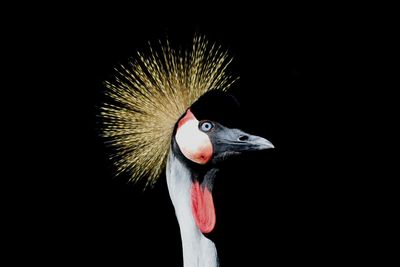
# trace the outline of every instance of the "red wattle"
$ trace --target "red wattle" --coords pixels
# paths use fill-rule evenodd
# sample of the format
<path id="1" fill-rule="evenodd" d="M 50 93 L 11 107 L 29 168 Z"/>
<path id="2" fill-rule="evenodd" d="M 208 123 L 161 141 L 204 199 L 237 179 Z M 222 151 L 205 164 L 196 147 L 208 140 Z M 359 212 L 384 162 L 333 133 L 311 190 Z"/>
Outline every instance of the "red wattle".
<path id="1" fill-rule="evenodd" d="M 196 223 L 202 233 L 210 233 L 214 229 L 216 221 L 215 209 L 214 207 L 213 198 L 211 193 L 206 186 L 203 188 L 197 181 L 192 184 L 191 196 L 192 202 L 192 212 Z"/>

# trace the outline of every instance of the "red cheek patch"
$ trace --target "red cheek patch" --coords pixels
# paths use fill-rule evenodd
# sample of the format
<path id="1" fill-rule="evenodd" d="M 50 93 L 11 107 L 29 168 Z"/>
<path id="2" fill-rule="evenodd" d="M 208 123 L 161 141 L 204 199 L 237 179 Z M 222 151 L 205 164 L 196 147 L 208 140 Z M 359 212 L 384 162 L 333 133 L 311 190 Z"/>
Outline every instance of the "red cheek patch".
<path id="1" fill-rule="evenodd" d="M 192 206 L 192 211 L 196 224 L 199 228 L 202 233 L 210 233 L 214 229 L 216 222 L 216 218 L 215 211 L 212 194 L 207 187 L 202 187 L 197 181 L 192 184 L 191 194 Z"/>
<path id="2" fill-rule="evenodd" d="M 199 122 L 194 116 L 190 109 L 188 109 L 184 117 L 178 122 L 177 130 L 175 135 L 175 139 L 181 151 L 186 158 L 196 163 L 201 164 L 205 164 L 210 161 L 213 155 L 213 149 L 211 141 L 207 134 L 199 130 L 198 126 Z"/>
<path id="3" fill-rule="evenodd" d="M 189 108 L 183 118 L 179 120 L 178 124 L 178 128 L 179 128 L 188 121 L 191 120 L 196 119 L 192 112 L 191 112 Z"/>
<path id="4" fill-rule="evenodd" d="M 211 158 L 213 153 L 212 145 L 208 143 L 206 143 L 197 153 L 193 155 L 194 157 L 193 161 L 194 161 L 200 164 L 204 164 L 208 162 Z"/>

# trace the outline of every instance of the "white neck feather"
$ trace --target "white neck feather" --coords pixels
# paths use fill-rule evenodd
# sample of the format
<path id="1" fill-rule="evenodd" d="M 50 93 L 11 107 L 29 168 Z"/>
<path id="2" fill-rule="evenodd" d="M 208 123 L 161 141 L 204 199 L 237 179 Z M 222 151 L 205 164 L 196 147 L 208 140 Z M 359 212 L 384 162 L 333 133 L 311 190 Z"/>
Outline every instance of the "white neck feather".
<path id="1" fill-rule="evenodd" d="M 180 228 L 183 251 L 184 267 L 217 267 L 218 265 L 217 251 L 214 243 L 203 235 L 195 223 L 192 212 L 191 203 L 191 173 L 173 154 L 171 150 L 167 162 L 167 172 L 166 170 L 167 183 L 170 197 L 174 206 L 176 215 Z"/>

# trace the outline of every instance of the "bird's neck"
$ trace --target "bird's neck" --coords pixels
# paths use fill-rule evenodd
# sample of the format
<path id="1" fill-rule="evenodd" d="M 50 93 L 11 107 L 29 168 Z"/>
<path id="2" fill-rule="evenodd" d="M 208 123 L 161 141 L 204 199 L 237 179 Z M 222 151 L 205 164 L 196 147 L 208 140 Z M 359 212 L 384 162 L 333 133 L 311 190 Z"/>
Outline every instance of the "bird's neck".
<path id="1" fill-rule="evenodd" d="M 209 239 L 204 236 L 196 224 L 193 216 L 191 202 L 192 173 L 171 151 L 168 158 L 166 174 L 169 194 L 175 209 L 176 216 L 179 224 L 182 242 L 184 266 L 187 267 L 214 267 L 218 266 L 217 250 L 214 243 Z"/>

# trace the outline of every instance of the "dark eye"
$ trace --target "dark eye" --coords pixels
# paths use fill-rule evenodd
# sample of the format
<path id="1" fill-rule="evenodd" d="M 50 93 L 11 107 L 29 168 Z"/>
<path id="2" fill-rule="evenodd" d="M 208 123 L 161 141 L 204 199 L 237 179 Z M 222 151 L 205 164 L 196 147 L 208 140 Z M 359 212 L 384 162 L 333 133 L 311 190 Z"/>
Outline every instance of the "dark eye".
<path id="1" fill-rule="evenodd" d="M 200 126 L 201 131 L 206 132 L 210 131 L 214 126 L 211 122 L 207 121 L 203 122 L 202 122 Z"/>

